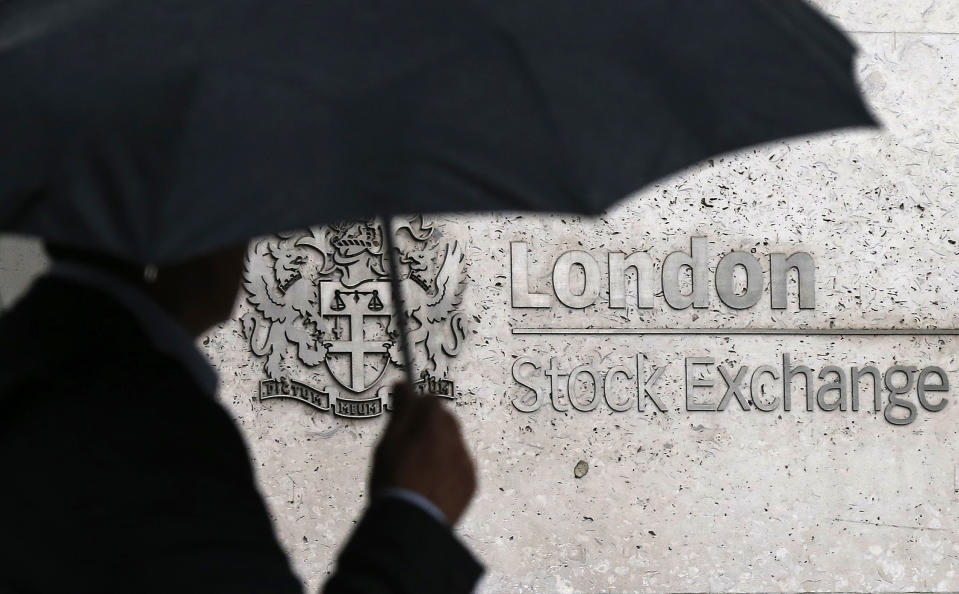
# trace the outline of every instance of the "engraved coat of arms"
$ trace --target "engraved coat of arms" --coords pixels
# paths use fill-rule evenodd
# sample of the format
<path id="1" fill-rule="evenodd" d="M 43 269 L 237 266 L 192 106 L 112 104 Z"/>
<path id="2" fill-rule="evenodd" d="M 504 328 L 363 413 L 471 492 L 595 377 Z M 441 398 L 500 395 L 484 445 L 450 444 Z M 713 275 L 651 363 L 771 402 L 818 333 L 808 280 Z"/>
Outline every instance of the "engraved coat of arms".
<path id="1" fill-rule="evenodd" d="M 390 409 L 390 388 L 383 379 L 393 368 L 402 367 L 397 323 L 394 317 L 381 224 L 373 221 L 352 221 L 330 226 L 311 228 L 264 238 L 250 246 L 244 272 L 244 286 L 251 309 L 239 319 L 252 355 L 263 360 L 264 379 L 260 382 L 260 398 L 294 398 L 319 409 L 348 417 L 372 417 Z M 466 318 L 460 308 L 466 283 L 465 258 L 459 241 L 444 242 L 437 231 L 420 217 L 413 217 L 397 228 L 393 237 L 401 267 L 398 272 L 409 322 L 409 338 L 420 373 L 419 389 L 452 398 L 456 388 L 448 376 L 448 359 L 460 353 L 467 334 Z"/>

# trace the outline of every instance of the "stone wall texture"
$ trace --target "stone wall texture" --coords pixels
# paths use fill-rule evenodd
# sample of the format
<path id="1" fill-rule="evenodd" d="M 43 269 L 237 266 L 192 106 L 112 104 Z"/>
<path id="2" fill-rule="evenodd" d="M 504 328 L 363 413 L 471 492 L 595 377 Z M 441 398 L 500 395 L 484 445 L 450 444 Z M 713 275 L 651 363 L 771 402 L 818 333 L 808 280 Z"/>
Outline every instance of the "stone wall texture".
<path id="1" fill-rule="evenodd" d="M 940 0 L 819 0 L 818 5 L 849 31 L 862 50 L 856 70 L 883 130 L 841 132 L 771 144 L 709 161 L 646 189 L 599 218 L 507 216 L 433 217 L 437 235 L 464 246 L 468 280 L 462 306 L 469 324 L 465 349 L 448 364 L 460 394 L 451 404 L 477 462 L 481 489 L 457 531 L 488 567 L 480 592 L 787 591 L 959 591 L 959 457 L 956 453 L 959 402 L 951 391 L 945 409 L 932 413 L 920 407 L 913 423 L 893 426 L 865 399 L 861 411 L 806 411 L 803 390 L 794 390 L 792 411 L 744 411 L 734 400 L 724 412 L 686 411 L 684 358 L 711 357 L 728 369 L 782 364 L 782 354 L 817 371 L 827 366 L 937 365 L 959 383 L 958 336 L 514 335 L 513 329 L 554 327 L 959 328 L 959 110 L 959 2 Z M 295 568 L 313 591 L 323 582 L 364 504 L 369 455 L 386 418 L 345 419 L 289 399 L 258 400 L 264 360 L 252 356 L 239 319 L 252 310 L 243 294 L 234 317 L 199 342 L 221 373 L 220 399 L 246 436 L 264 497 Z M 512 368 L 518 356 L 568 372 L 581 363 L 603 371 L 639 356 L 647 370 L 664 368 L 654 390 L 666 409 L 613 411 L 603 399 L 592 411 L 557 410 L 548 400 L 535 412 L 520 412 L 512 402 L 531 394 L 513 379 Z M 709 308 L 674 310 L 657 294 L 650 309 L 623 308 L 607 306 L 606 253 L 648 251 L 657 269 L 670 251 L 689 250 L 691 237 L 706 237 L 710 271 Z M 602 291 L 595 305 L 575 310 L 556 302 L 546 310 L 513 308 L 511 297 L 510 241 L 528 243 L 530 289 L 551 295 L 553 261 L 569 249 L 587 251 L 602 265 Z M 776 311 L 769 306 L 769 253 L 806 251 L 816 260 L 816 308 L 799 310 L 791 284 L 789 308 Z M 733 311 L 717 298 L 712 273 L 720 256 L 734 250 L 753 253 L 762 265 L 766 286 L 757 306 Z M 6 238 L 0 242 L 0 300 L 6 306 L 44 263 L 35 244 Z M 581 374 L 576 396 L 587 401 L 592 384 Z M 723 393 L 719 387 L 701 393 L 716 402 Z M 540 368 L 537 385 L 550 386 Z"/>

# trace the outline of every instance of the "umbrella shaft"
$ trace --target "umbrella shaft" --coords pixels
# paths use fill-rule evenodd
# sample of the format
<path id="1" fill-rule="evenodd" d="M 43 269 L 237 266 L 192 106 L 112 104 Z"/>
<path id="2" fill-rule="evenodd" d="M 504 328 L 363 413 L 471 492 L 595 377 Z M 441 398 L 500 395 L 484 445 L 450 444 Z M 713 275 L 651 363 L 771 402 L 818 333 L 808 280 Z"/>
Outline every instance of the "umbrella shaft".
<path id="1" fill-rule="evenodd" d="M 382 217 L 383 244 L 388 256 L 390 270 L 389 275 L 394 314 L 397 318 L 397 326 L 399 330 L 399 339 L 407 383 L 413 388 L 415 376 L 412 353 L 412 346 L 409 342 L 408 321 L 405 304 L 399 277 L 399 262 L 397 252 L 394 246 L 392 217 Z"/>

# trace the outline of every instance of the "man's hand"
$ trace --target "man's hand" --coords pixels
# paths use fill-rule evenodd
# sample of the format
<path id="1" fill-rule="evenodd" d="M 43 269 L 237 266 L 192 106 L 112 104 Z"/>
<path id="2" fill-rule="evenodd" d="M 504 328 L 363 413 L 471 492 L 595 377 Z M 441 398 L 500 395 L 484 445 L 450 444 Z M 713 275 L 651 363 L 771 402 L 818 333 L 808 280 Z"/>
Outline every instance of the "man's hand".
<path id="1" fill-rule="evenodd" d="M 388 488 L 403 488 L 424 496 L 442 511 L 451 525 L 455 525 L 468 505 L 476 489 L 475 467 L 465 446 L 456 420 L 435 396 L 414 394 L 408 384 L 397 385 L 393 397 L 394 411 L 375 452 L 369 490 L 374 497 Z"/>

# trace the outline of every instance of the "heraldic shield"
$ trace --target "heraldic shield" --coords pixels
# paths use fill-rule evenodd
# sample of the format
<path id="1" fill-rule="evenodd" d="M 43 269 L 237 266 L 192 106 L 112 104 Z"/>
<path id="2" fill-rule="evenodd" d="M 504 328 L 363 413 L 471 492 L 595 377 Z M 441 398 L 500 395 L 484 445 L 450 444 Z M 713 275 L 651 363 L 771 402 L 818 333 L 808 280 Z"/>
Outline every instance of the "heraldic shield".
<path id="1" fill-rule="evenodd" d="M 252 355 L 262 360 L 266 377 L 260 381 L 259 399 L 294 398 L 317 409 L 348 417 L 373 417 L 391 408 L 388 376 L 395 372 L 398 380 L 402 359 L 386 266 L 381 226 L 373 221 L 353 221 L 329 227 L 312 228 L 265 238 L 250 245 L 243 278 L 249 306 L 239 320 Z M 461 309 L 466 280 L 464 256 L 460 242 L 444 242 L 434 236 L 434 229 L 417 216 L 395 230 L 394 240 L 400 264 L 399 275 L 409 327 L 409 339 L 421 373 L 416 388 L 450 398 L 456 397 L 455 383 L 448 377 L 449 360 L 461 351 L 467 334 L 466 317 Z"/>
<path id="2" fill-rule="evenodd" d="M 368 281 L 351 288 L 335 281 L 319 281 L 320 315 L 327 320 L 328 337 L 323 344 L 327 353 L 325 362 L 330 373 L 342 386 L 356 393 L 362 393 L 379 381 L 389 364 L 389 350 L 392 345 L 389 333 L 392 309 L 389 281 Z"/>

